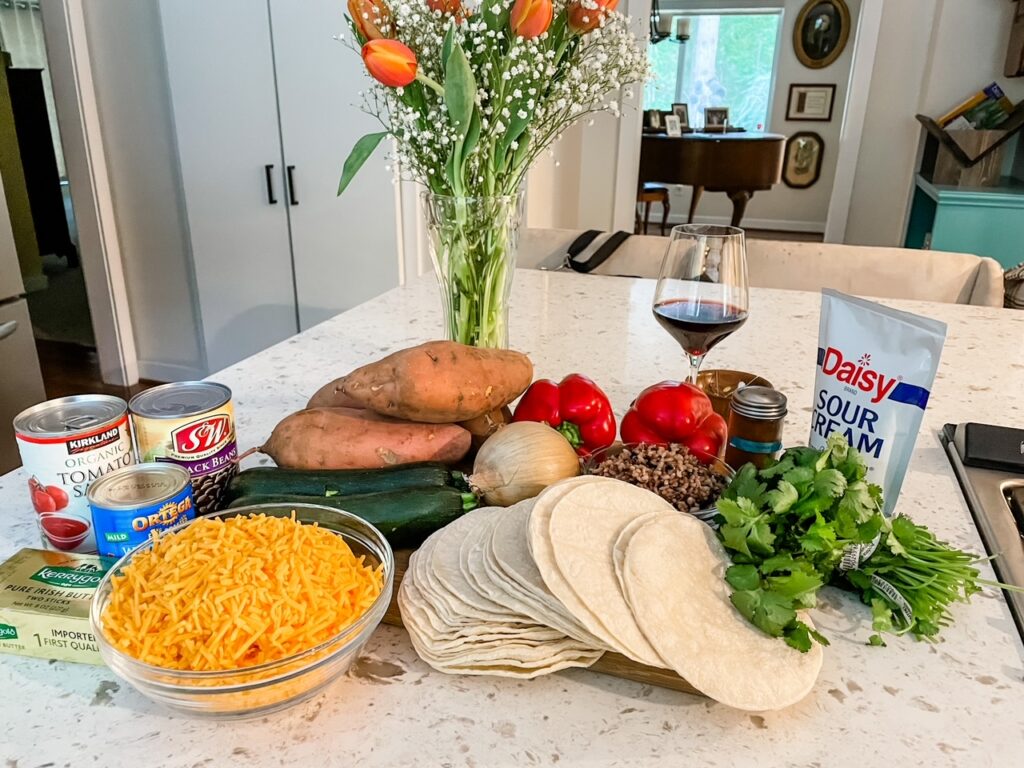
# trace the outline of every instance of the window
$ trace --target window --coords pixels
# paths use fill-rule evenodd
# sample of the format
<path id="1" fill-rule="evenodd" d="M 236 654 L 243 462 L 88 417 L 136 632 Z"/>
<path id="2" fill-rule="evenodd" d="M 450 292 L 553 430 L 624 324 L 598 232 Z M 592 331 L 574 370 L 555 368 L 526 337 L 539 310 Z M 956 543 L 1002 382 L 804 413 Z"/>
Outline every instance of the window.
<path id="1" fill-rule="evenodd" d="M 750 130 L 766 130 L 771 103 L 773 77 L 781 23 L 781 10 L 773 9 L 769 11 L 743 11 L 676 15 L 672 21 L 677 30 L 689 23 L 689 40 L 681 45 L 670 39 L 649 46 L 653 78 L 645 85 L 644 108 L 669 111 L 674 101 L 688 104 L 690 126 L 702 127 L 706 107 L 728 107 L 729 123 Z"/>

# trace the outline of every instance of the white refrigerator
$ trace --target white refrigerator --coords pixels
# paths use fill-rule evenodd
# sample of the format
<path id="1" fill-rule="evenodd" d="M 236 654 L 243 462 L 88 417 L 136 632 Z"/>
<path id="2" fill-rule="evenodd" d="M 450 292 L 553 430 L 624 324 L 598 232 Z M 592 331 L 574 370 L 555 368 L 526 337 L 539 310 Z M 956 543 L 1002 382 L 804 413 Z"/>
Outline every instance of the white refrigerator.
<path id="1" fill-rule="evenodd" d="M 45 392 L 22 280 L 6 200 L 0 183 L 0 475 L 15 468 L 21 463 L 13 431 L 13 419 L 22 410 L 45 399 Z"/>

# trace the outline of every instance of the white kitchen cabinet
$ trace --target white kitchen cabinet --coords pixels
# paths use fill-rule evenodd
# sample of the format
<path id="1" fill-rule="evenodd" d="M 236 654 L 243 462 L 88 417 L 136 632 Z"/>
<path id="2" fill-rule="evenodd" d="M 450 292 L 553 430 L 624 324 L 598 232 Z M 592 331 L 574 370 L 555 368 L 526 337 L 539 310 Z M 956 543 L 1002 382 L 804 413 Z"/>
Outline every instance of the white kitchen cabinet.
<path id="1" fill-rule="evenodd" d="M 346 27 L 339 3 L 328 0 L 267 0 L 160 0 L 161 18 L 199 309 L 209 371 L 220 369 L 397 285 L 399 273 L 394 189 L 382 153 L 370 160 L 343 197 L 336 197 L 337 184 L 344 160 L 356 139 L 375 128 L 372 120 L 358 110 L 358 91 L 367 85 L 360 57 L 333 38 Z"/>
<path id="2" fill-rule="evenodd" d="M 339 0 L 270 0 L 282 141 L 293 182 L 289 190 L 297 204 L 289 206 L 300 328 L 305 329 L 398 285 L 398 268 L 394 188 L 382 145 L 340 198 L 336 194 L 343 163 L 356 140 L 364 134 L 381 130 L 378 121 L 361 111 L 360 91 L 369 87 L 360 56 L 334 37 L 347 29 Z"/>

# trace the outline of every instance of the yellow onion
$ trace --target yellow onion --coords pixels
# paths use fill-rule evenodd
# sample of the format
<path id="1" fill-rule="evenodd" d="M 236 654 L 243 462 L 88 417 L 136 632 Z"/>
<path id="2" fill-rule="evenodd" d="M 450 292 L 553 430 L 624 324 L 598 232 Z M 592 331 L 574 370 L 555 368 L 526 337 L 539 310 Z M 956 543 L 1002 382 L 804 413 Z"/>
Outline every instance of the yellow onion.
<path id="1" fill-rule="evenodd" d="M 488 505 L 507 506 L 535 496 L 547 487 L 561 480 L 576 476 L 580 471 L 579 459 L 570 443 L 562 434 L 543 423 L 524 421 L 503 426 L 484 442 L 477 454 L 472 473 L 468 480 L 474 492 L 482 494 Z"/>

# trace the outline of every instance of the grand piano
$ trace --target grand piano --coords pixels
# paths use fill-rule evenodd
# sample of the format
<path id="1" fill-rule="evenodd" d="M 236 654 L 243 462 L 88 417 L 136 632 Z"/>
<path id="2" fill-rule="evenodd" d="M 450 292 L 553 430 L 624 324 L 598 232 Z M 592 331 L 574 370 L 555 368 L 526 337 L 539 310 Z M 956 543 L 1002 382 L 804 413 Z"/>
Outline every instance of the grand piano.
<path id="1" fill-rule="evenodd" d="M 756 132 L 731 133 L 692 133 L 677 137 L 645 133 L 642 138 L 638 188 L 642 190 L 644 183 L 681 184 L 694 187 L 687 221 L 692 222 L 703 192 L 725 192 L 733 203 L 732 226 L 739 226 L 748 202 L 756 191 L 768 190 L 781 179 L 786 138 L 782 135 Z"/>

